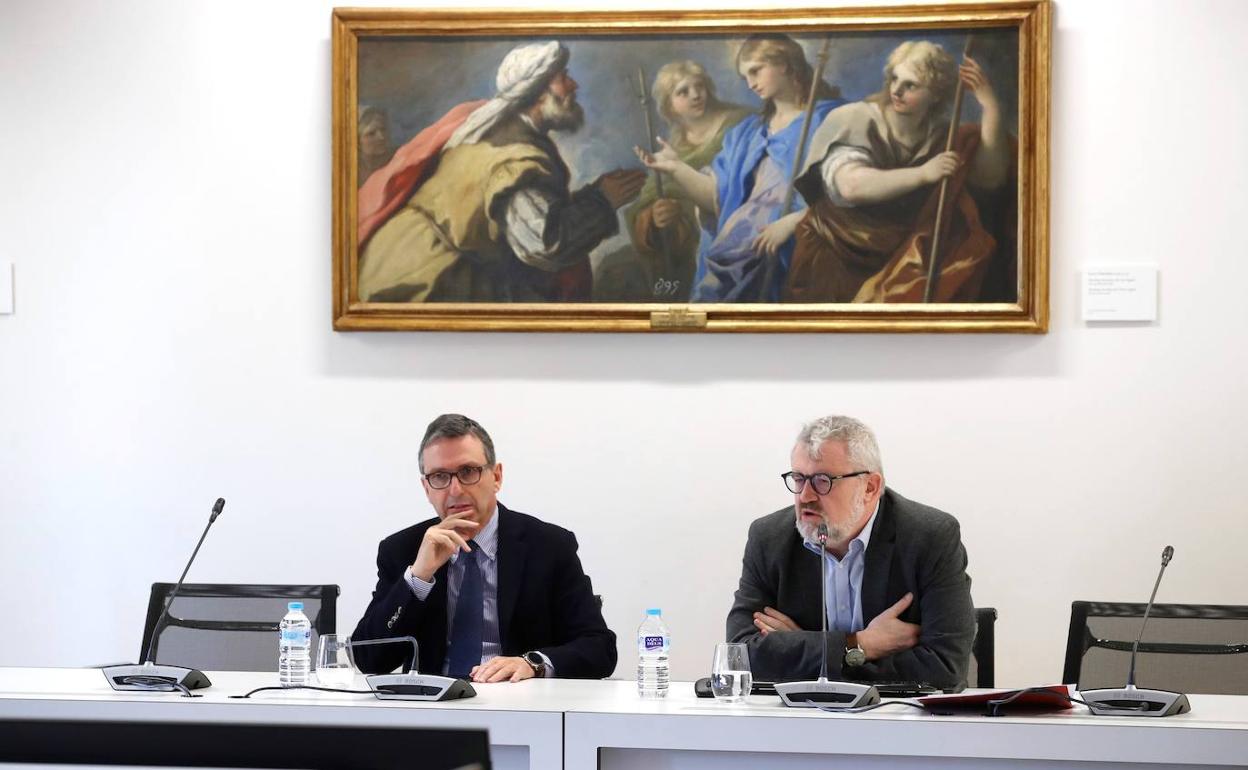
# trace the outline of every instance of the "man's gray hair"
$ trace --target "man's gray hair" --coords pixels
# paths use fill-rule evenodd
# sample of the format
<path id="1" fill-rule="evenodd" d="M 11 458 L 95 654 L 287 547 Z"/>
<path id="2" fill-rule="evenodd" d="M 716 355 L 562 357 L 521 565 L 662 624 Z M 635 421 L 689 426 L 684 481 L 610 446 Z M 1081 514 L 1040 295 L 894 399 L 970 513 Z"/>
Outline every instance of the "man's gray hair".
<path id="1" fill-rule="evenodd" d="M 849 461 L 855 466 L 854 470 L 868 470 L 882 475 L 883 471 L 878 445 L 871 429 L 859 420 L 846 416 L 832 415 L 816 419 L 804 425 L 796 440 L 796 444 L 804 446 L 811 459 L 821 460 L 822 446 L 829 441 L 844 443 Z"/>
<path id="2" fill-rule="evenodd" d="M 423 475 L 425 471 L 423 464 L 423 452 L 427 445 L 434 441 L 449 438 L 457 438 L 468 435 L 476 437 L 484 447 L 486 467 L 493 467 L 496 462 L 495 448 L 491 438 L 486 430 L 474 420 L 463 415 L 451 413 L 441 415 L 430 423 L 420 444 L 418 458 L 418 467 Z"/>

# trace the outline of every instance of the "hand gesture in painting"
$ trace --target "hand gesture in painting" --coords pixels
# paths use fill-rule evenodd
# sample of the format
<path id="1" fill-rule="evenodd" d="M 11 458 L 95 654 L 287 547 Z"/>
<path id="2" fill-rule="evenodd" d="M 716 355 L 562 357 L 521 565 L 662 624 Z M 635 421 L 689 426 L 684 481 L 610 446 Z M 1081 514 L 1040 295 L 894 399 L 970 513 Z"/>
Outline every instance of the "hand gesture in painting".
<path id="1" fill-rule="evenodd" d="M 960 159 L 957 153 L 953 151 L 947 151 L 934 156 L 920 167 L 920 174 L 924 184 L 932 184 L 952 175 L 957 170 L 961 163 Z"/>
<path id="2" fill-rule="evenodd" d="M 669 227 L 677 222 L 681 214 L 681 207 L 679 201 L 669 198 L 662 198 L 655 201 L 651 209 L 652 220 L 655 227 L 661 228 L 665 228 Z"/>
<path id="3" fill-rule="evenodd" d="M 972 92 L 985 111 L 998 109 L 998 103 L 997 96 L 986 74 L 977 62 L 973 58 L 966 56 L 959 68 L 959 76 L 965 87 Z"/>
<path id="4" fill-rule="evenodd" d="M 962 85 L 972 92 L 982 107 L 980 131 L 981 143 L 973 158 L 969 178 L 971 184 L 984 189 L 997 189 L 1007 180 L 1010 162 L 1010 144 L 1007 139 L 998 98 L 985 72 L 973 58 L 966 56 L 958 69 Z"/>
<path id="5" fill-rule="evenodd" d="M 755 253 L 772 257 L 776 255 L 780 249 L 794 234 L 798 222 L 805 211 L 797 211 L 789 214 L 767 225 L 752 243 L 751 247 Z"/>
<path id="6" fill-rule="evenodd" d="M 594 182 L 594 186 L 601 192 L 613 208 L 618 208 L 636 198 L 640 192 L 645 181 L 645 172 L 633 169 L 631 170 L 617 170 L 605 173 Z"/>
<path id="7" fill-rule="evenodd" d="M 647 168 L 669 174 L 677 181 L 696 205 L 707 211 L 715 211 L 717 206 L 717 192 L 715 179 L 712 175 L 699 172 L 680 159 L 678 153 L 662 138 L 657 139 L 662 148 L 655 154 L 634 145 L 634 151 L 639 159 Z"/>
<path id="8" fill-rule="evenodd" d="M 680 168 L 688 166 L 679 157 L 678 153 L 662 138 L 658 136 L 657 140 L 661 147 L 660 151 L 656 153 L 651 153 L 638 146 L 634 146 L 634 151 L 641 162 L 648 168 L 671 174 L 675 174 Z"/>

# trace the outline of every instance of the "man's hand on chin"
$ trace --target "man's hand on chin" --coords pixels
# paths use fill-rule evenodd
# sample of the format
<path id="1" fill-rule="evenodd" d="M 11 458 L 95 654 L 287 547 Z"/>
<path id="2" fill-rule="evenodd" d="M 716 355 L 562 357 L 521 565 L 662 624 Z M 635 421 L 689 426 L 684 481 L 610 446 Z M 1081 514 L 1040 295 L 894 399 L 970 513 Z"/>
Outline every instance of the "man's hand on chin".
<path id="1" fill-rule="evenodd" d="M 516 682 L 533 677 L 534 673 L 533 668 L 521 657 L 506 657 L 501 656 L 490 659 L 487 663 L 474 667 L 470 675 L 472 682 L 487 683 L 507 681 Z"/>

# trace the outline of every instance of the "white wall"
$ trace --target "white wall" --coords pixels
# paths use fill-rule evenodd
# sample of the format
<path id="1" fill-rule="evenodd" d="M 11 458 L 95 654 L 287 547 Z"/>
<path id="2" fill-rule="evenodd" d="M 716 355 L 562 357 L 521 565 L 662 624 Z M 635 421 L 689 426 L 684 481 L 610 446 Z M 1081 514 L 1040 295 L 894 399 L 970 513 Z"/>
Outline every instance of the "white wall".
<path id="1" fill-rule="evenodd" d="M 135 657 L 150 582 L 176 579 L 217 495 L 229 501 L 190 577 L 199 582 L 334 582 L 342 585 L 341 627 L 349 631 L 372 591 L 376 541 L 428 513 L 416 478 L 415 445 L 428 419 L 444 410 L 472 413 L 493 432 L 507 473 L 503 501 L 574 529 L 610 625 L 622 636 L 619 677 L 632 675 L 631 636 L 647 605 L 661 605 L 674 631 L 676 677 L 703 675 L 732 597 L 748 522 L 789 500 L 777 478 L 802 420 L 828 411 L 860 415 L 879 431 L 889 482 L 905 494 L 955 513 L 962 522 L 978 604 L 1000 607 L 998 681 L 1010 685 L 1059 679 L 1071 599 L 1145 600 L 1165 543 L 1178 551 L 1159 600 L 1247 604 L 1245 450 L 1243 310 L 1248 116 L 1238 81 L 1248 65 L 1248 2 L 1061 2 L 1056 14 L 1053 75 L 1052 330 L 1047 336 L 668 336 L 334 333 L 330 327 L 330 2 L 6 2 L 0 36 L 0 260 L 16 263 L 17 312 L 0 322 L 0 665 L 82 665 Z M 1077 320 L 1078 268 L 1095 260 L 1144 260 L 1162 265 L 1161 322 L 1090 329 Z M 79 613 L 91 632 L 57 630 L 68 614 Z"/>

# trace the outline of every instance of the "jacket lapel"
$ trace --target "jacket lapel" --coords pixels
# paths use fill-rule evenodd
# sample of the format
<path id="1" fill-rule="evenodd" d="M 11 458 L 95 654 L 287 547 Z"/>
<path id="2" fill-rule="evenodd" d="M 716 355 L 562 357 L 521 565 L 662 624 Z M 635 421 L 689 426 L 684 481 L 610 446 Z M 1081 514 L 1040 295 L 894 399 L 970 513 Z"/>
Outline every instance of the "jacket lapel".
<path id="1" fill-rule="evenodd" d="M 527 549 L 521 520 L 514 516 L 500 503 L 498 507 L 498 585 L 499 637 L 503 654 L 508 654 L 509 629 L 517 604 L 527 553 Z"/>
<path id="2" fill-rule="evenodd" d="M 861 591 L 863 624 L 867 624 L 886 608 L 886 594 L 895 544 L 896 534 L 890 501 L 891 497 L 887 488 L 880 500 L 879 509 L 865 556 L 863 580 Z"/>

